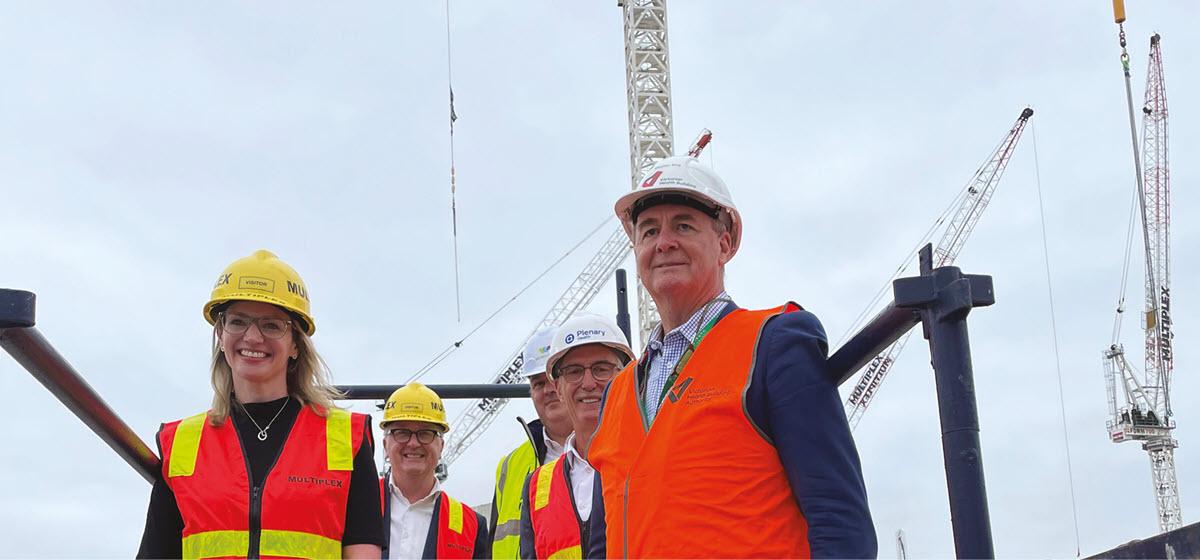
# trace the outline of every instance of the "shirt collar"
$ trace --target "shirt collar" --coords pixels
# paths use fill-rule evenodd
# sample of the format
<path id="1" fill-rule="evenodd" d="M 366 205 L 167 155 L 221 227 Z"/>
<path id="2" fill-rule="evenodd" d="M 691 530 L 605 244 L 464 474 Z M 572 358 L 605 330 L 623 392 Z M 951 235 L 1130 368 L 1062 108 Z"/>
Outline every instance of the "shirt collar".
<path id="1" fill-rule="evenodd" d="M 428 495 L 414 502 L 409 501 L 395 484 L 391 476 L 389 470 L 388 482 L 392 496 L 398 498 L 402 503 L 408 507 L 427 504 L 431 504 L 441 490 L 441 485 L 439 480 L 435 478 L 433 487 Z"/>
<path id="2" fill-rule="evenodd" d="M 588 462 L 580 454 L 577 449 L 575 444 L 576 440 L 574 432 L 572 433 L 565 442 L 564 447 L 564 451 L 562 456 L 568 460 L 568 466 L 577 461 Z"/>
<path id="3" fill-rule="evenodd" d="M 701 328 L 710 321 L 721 313 L 725 305 L 713 304 L 719 300 L 732 301 L 726 291 L 722 291 L 699 309 L 685 322 L 668 333 L 664 336 L 661 320 L 651 333 L 649 340 L 661 344 L 667 336 L 680 335 L 689 342 L 693 341 Z"/>

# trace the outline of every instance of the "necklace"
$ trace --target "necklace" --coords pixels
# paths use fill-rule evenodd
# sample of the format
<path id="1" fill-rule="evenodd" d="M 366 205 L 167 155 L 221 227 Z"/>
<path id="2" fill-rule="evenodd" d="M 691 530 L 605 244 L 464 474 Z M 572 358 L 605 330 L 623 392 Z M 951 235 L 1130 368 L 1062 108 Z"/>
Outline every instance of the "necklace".
<path id="1" fill-rule="evenodd" d="M 264 442 L 268 437 L 268 430 L 275 421 L 290 402 L 290 394 L 279 410 L 271 420 L 267 423 L 266 427 L 259 426 L 257 422 L 240 401 L 237 401 L 239 405 L 250 420 L 259 430 L 257 434 L 257 439 Z"/>

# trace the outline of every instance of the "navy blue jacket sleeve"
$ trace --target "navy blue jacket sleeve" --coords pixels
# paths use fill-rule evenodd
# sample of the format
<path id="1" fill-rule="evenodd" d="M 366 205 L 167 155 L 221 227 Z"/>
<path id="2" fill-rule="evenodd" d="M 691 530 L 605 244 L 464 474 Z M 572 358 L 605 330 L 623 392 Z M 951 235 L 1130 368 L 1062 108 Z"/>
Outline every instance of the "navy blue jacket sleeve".
<path id="1" fill-rule="evenodd" d="M 600 472 L 596 471 L 594 476 L 592 506 L 590 517 L 588 521 L 589 534 L 588 550 L 584 553 L 584 558 L 595 559 L 606 558 L 606 533 L 605 510 Z"/>
<path id="2" fill-rule="evenodd" d="M 476 560 L 490 559 L 492 557 L 491 546 L 492 542 L 487 519 L 480 513 L 474 512 L 477 520 L 477 524 L 478 529 L 474 546 L 473 558 Z"/>
<path id="3" fill-rule="evenodd" d="M 808 524 L 808 539 L 813 558 L 873 558 L 877 556 L 877 540 L 867 501 L 860 462 L 837 389 L 827 374 L 827 344 L 824 331 L 818 319 L 806 310 L 779 315 L 770 320 L 764 328 L 757 350 L 757 358 L 746 398 L 747 411 L 751 419 L 776 448 L 796 500 Z"/>
<path id="4" fill-rule="evenodd" d="M 534 535 L 528 501 L 526 498 L 529 492 L 529 486 L 531 475 L 527 475 L 524 482 L 521 493 L 520 518 L 519 557 L 524 560 L 531 560 L 536 559 L 536 555 L 534 543 Z"/>

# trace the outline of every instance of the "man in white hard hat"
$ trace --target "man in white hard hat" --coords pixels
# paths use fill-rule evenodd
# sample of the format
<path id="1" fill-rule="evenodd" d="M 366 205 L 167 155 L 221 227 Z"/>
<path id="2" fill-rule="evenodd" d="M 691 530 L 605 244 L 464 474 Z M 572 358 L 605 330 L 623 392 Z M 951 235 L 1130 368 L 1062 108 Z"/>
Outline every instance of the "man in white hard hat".
<path id="1" fill-rule="evenodd" d="M 519 556 L 520 524 L 520 508 L 523 483 L 528 474 L 544 463 L 558 458 L 563 452 L 565 443 L 572 430 L 571 420 L 561 400 L 556 386 L 547 375 L 546 362 L 550 355 L 554 327 L 537 330 L 527 343 L 522 355 L 523 360 L 521 373 L 530 383 L 531 396 L 538 419 L 528 423 L 517 417 L 527 437 L 525 441 L 501 460 L 497 467 L 496 481 L 490 518 L 490 527 L 493 558 L 497 560 L 516 560 Z"/>
<path id="2" fill-rule="evenodd" d="M 383 558 L 490 558 L 490 548 L 485 519 L 471 508 L 442 491 L 435 474 L 444 445 L 443 436 L 449 429 L 442 400 L 434 391 L 419 383 L 413 382 L 395 390 L 386 402 L 380 427 L 383 431 L 384 449 L 390 465 L 387 475 L 380 480 L 383 503 L 383 520 L 386 538 L 383 550 Z"/>
<path id="3" fill-rule="evenodd" d="M 526 559 L 541 558 L 580 558 L 589 545 L 590 532 L 588 522 L 591 515 L 595 472 L 587 460 L 589 446 L 599 420 L 601 398 L 612 377 L 631 360 L 633 355 L 622 332 L 612 320 L 595 314 L 580 314 L 568 320 L 555 332 L 546 368 L 557 387 L 559 396 L 570 416 L 575 433 L 567 439 L 563 456 L 539 467 L 528 477 L 521 507 L 521 557 Z"/>
<path id="4" fill-rule="evenodd" d="M 663 318 L 650 337 L 643 355 L 617 375 L 609 385 L 598 429 L 587 456 L 598 473 L 597 493 L 604 515 L 592 511 L 593 531 L 605 531 L 606 539 L 593 538 L 586 557 L 610 555 L 624 557 L 817 557 L 862 558 L 877 556 L 877 544 L 858 458 L 837 389 L 827 372 L 827 339 L 817 318 L 793 303 L 760 312 L 738 308 L 724 289 L 724 268 L 740 249 L 742 219 L 722 179 L 691 157 L 672 157 L 655 164 L 636 190 L 620 198 L 614 207 L 634 247 L 639 277 Z"/>

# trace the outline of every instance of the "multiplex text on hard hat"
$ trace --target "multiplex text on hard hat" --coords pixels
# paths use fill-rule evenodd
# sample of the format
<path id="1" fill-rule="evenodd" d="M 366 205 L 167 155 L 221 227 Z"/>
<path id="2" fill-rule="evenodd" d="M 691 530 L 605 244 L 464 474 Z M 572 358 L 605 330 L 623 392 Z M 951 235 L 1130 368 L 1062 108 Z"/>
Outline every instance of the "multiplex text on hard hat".
<path id="1" fill-rule="evenodd" d="M 555 328 L 547 327 L 537 330 L 527 343 L 522 355 L 523 360 L 521 373 L 523 377 L 528 378 L 546 372 L 546 362 L 550 354 L 551 346 Z"/>
<path id="2" fill-rule="evenodd" d="M 614 209 L 628 236 L 633 240 L 634 228 L 634 211 L 640 201 L 648 197 L 672 194 L 682 195 L 718 212 L 723 211 L 728 214 L 733 254 L 737 253 L 740 244 L 742 229 L 741 218 L 725 182 L 713 171 L 691 156 L 676 156 L 661 160 L 652 167 L 639 184 L 637 189 L 624 195 L 617 200 Z"/>
<path id="3" fill-rule="evenodd" d="M 433 423 L 442 427 L 444 431 L 448 431 L 450 427 L 446 419 L 445 409 L 441 398 L 433 390 L 418 382 L 411 382 L 406 385 L 395 390 L 385 403 L 382 420 L 379 425 L 382 430 L 389 423 L 399 421 L 417 421 Z"/>
<path id="4" fill-rule="evenodd" d="M 227 303 L 234 301 L 253 301 L 269 303 L 281 307 L 300 319 L 301 327 L 310 337 L 315 333 L 315 324 L 310 313 L 310 303 L 306 286 L 296 271 L 270 251 L 259 250 L 248 256 L 234 261 L 218 276 L 209 300 L 203 308 L 205 319 L 211 324 L 215 324 L 218 312 Z"/>
<path id="5" fill-rule="evenodd" d="M 624 355 L 626 360 L 633 359 L 633 353 L 627 342 L 623 333 L 612 319 L 597 314 L 583 313 L 570 318 L 555 330 L 549 356 L 546 363 L 546 370 L 552 378 L 556 377 L 554 370 L 555 364 L 574 348 L 590 344 L 601 344 L 615 350 Z"/>

